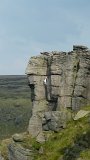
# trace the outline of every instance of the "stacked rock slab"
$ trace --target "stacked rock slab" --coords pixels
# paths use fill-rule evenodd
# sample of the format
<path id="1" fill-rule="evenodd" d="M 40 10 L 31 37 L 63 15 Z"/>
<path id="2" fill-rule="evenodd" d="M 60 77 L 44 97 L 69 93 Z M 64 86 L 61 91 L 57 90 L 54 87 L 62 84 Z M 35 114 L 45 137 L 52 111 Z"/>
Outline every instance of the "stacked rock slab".
<path id="1" fill-rule="evenodd" d="M 60 112 L 66 108 L 70 108 L 73 110 L 79 110 L 81 106 L 82 107 L 90 104 L 90 52 L 87 47 L 83 46 L 73 46 L 73 51 L 69 52 L 53 52 L 49 53 L 45 52 L 40 54 L 40 55 L 35 57 L 31 57 L 31 58 L 26 69 L 26 74 L 28 75 L 29 85 L 31 89 L 31 97 L 33 106 L 32 115 L 29 125 L 29 132 L 34 136 L 38 136 L 42 131 L 42 122 L 44 125 L 44 121 L 46 123 L 45 115 L 55 114 L 54 118 L 56 115 L 60 115 L 62 114 L 57 114 L 57 112 Z M 46 76 L 47 78 L 47 85 L 44 85 L 43 82 Z M 60 116 L 59 118 L 59 124 L 60 122 Z M 50 118 L 49 121 L 51 120 Z"/>

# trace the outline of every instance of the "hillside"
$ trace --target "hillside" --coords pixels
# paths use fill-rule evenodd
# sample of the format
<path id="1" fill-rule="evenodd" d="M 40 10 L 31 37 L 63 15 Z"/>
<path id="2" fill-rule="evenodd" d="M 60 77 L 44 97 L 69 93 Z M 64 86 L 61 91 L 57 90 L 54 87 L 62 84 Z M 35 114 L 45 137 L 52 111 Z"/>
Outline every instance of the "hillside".
<path id="1" fill-rule="evenodd" d="M 18 96 L 22 98 L 30 98 L 30 90 L 28 86 L 28 83 L 27 76 L 23 75 L 19 76 L 20 75 L 0 75 L 0 97 L 5 99 L 10 98 L 14 99 L 19 97 Z"/>
<path id="2" fill-rule="evenodd" d="M 90 113 L 89 116 L 87 116 L 76 121 L 72 120 L 71 121 L 67 123 L 67 127 L 66 128 L 62 130 L 57 133 L 51 132 L 53 133 L 47 133 L 49 134 L 49 138 L 47 142 L 44 144 L 40 144 L 34 141 L 32 144 L 35 150 L 35 159 L 40 160 L 90 160 Z M 25 148 L 31 148 L 31 142 L 30 138 L 26 138 L 22 143 Z M 90 106 L 87 107 L 83 109 L 88 110 L 90 111 Z"/>
<path id="3" fill-rule="evenodd" d="M 16 132 L 21 132 L 26 130 L 28 125 L 29 117 L 30 119 L 31 109 L 30 91 L 28 84 L 27 77 L 25 76 L 0 76 L 0 139 L 2 139 L 11 135 L 15 133 Z"/>
<path id="4" fill-rule="evenodd" d="M 19 160 L 20 158 L 29 160 L 35 159 L 36 160 L 90 160 L 90 113 L 89 115 L 75 121 L 73 119 L 67 123 L 67 127 L 62 130 L 58 132 L 44 132 L 45 136 L 46 134 L 47 141 L 44 143 L 40 143 L 36 142 L 36 140 L 26 133 L 23 134 L 23 139 L 21 135 L 15 136 L 13 136 L 17 139 L 13 138 L 13 142 L 11 139 L 3 140 L 1 143 L 0 148 L 2 156 L 7 160 L 15 157 L 16 160 Z M 89 110 L 90 112 L 90 106 L 86 107 L 84 107 L 85 110 Z M 8 148 L 9 148 L 9 153 L 10 157 L 8 159 Z M 9 147 L 7 148 L 7 146 L 9 143 Z"/>

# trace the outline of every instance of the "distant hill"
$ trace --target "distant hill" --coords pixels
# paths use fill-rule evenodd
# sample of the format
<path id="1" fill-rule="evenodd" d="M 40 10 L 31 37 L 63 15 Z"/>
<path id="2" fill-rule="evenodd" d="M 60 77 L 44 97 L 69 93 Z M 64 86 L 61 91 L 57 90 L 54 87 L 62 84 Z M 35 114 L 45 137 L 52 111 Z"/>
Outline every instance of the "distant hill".
<path id="1" fill-rule="evenodd" d="M 17 132 L 21 132 L 26 131 L 30 117 L 31 111 L 31 106 L 30 93 L 30 89 L 28 85 L 28 81 L 26 76 L 22 75 L 22 76 L 17 75 L 13 75 L 7 76 L 8 75 L 2 76 L 1 74 L 0 79 L 0 139 L 2 139 L 8 137 L 13 134 Z"/>
<path id="2" fill-rule="evenodd" d="M 28 85 L 28 81 L 27 76 L 23 75 L 1 75 L 0 78 L 0 97 L 5 98 L 17 98 L 19 95 L 19 97 L 30 98 L 30 89 Z"/>

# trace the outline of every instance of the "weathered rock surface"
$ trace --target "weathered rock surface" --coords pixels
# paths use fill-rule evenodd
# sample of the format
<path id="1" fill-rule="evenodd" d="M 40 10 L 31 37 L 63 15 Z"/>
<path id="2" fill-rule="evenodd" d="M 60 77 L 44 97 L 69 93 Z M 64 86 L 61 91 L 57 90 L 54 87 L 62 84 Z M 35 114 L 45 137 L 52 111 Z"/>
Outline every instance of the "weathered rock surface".
<path id="1" fill-rule="evenodd" d="M 26 149 L 21 146 L 19 145 L 21 144 L 17 144 L 13 142 L 14 143 L 12 143 L 8 146 L 9 154 L 9 160 L 33 160 L 33 151 L 28 149 Z"/>
<path id="2" fill-rule="evenodd" d="M 49 131 L 48 130 L 56 131 L 56 132 L 60 130 L 61 128 L 65 128 L 66 126 L 66 121 L 69 120 L 70 120 L 71 116 L 68 112 L 64 111 L 50 111 L 52 112 L 48 111 L 49 112 L 45 112 L 44 115 L 42 122 L 42 126 L 43 130 Z"/>
<path id="3" fill-rule="evenodd" d="M 33 107 L 32 116 L 30 120 L 28 130 L 32 135 L 32 136 L 36 137 L 41 133 L 43 129 L 46 130 L 54 130 L 54 131 L 59 129 L 65 125 L 66 115 L 63 116 L 62 111 L 66 109 L 67 108 L 69 108 L 73 110 L 79 110 L 81 106 L 86 106 L 90 104 L 90 52 L 87 47 L 83 46 L 73 46 L 73 51 L 69 52 L 53 52 L 49 53 L 45 52 L 40 55 L 36 57 L 32 57 L 30 60 L 26 69 L 26 73 L 28 76 L 29 81 L 29 85 L 31 89 L 31 98 L 33 103 Z M 47 85 L 42 84 L 46 76 L 47 78 Z"/>
<path id="4" fill-rule="evenodd" d="M 23 134 L 17 134 L 17 133 L 12 136 L 12 137 L 15 142 L 22 142 L 24 138 L 23 139 Z"/>
<path id="5" fill-rule="evenodd" d="M 78 111 L 74 118 L 72 119 L 77 120 L 84 117 L 89 115 L 90 113 L 90 111 L 83 110 L 79 110 L 81 111 Z"/>

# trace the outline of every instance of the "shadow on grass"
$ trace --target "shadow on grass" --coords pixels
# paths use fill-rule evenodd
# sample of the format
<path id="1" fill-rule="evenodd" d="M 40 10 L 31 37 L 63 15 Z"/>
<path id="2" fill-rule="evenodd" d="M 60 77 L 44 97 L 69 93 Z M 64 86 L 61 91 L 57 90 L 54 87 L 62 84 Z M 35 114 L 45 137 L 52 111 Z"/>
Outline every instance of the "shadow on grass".
<path id="1" fill-rule="evenodd" d="M 86 150 L 90 148 L 90 129 L 88 132 L 83 134 L 84 135 L 77 135 L 74 141 L 73 145 L 69 146 L 68 147 L 63 149 L 61 152 L 62 152 L 64 156 L 63 155 L 63 160 L 75 160 L 80 157 L 80 154 L 81 152 Z"/>

